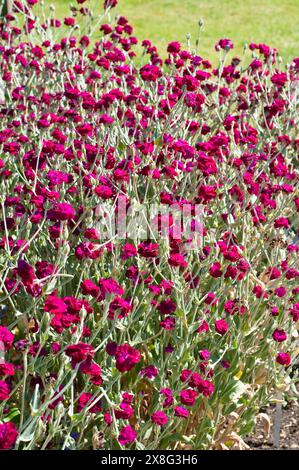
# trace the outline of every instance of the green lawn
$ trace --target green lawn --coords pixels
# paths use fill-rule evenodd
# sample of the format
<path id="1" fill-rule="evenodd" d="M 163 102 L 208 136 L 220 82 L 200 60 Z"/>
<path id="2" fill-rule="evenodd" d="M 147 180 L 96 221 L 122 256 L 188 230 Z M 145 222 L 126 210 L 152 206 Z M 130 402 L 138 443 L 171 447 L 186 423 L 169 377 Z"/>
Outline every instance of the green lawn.
<path id="1" fill-rule="evenodd" d="M 138 38 L 147 38 L 153 41 L 162 52 L 168 42 L 172 40 L 178 40 L 186 43 L 186 33 L 191 33 L 192 39 L 196 40 L 198 27 L 197 25 L 200 18 L 204 19 L 204 28 L 201 34 L 199 54 L 209 58 L 213 52 L 213 46 L 220 37 L 230 37 L 235 44 L 236 52 L 240 54 L 245 43 L 256 42 L 264 42 L 279 49 L 281 55 L 287 61 L 299 55 L 299 0 L 119 0 L 118 6 L 114 11 L 127 17 L 135 27 L 135 32 Z M 57 17 L 66 14 L 69 3 L 76 3 L 68 0 L 54 0 L 57 7 Z M 91 0 L 91 4 L 98 4 L 103 0 Z M 46 4 L 51 3 L 46 0 Z"/>

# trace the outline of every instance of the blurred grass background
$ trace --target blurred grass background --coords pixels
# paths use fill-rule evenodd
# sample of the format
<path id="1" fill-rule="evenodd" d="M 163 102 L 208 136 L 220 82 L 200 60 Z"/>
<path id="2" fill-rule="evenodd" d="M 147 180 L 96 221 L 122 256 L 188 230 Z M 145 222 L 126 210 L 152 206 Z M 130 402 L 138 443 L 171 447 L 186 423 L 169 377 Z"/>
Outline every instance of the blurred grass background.
<path id="1" fill-rule="evenodd" d="M 203 19 L 204 25 L 200 38 L 199 54 L 210 59 L 214 53 L 214 45 L 220 38 L 225 37 L 232 39 L 235 45 L 235 53 L 242 54 L 244 43 L 257 42 L 264 42 L 272 47 L 276 47 L 286 62 L 299 55 L 299 0 L 119 0 L 117 8 L 112 13 L 126 16 L 134 27 L 134 31 L 139 39 L 150 39 L 158 48 L 159 52 L 163 54 L 169 41 L 177 40 L 186 45 L 186 34 L 191 33 L 191 42 L 195 43 L 198 33 L 198 19 Z M 55 16 L 61 18 L 68 14 L 70 5 L 77 2 L 68 0 L 56 0 L 52 1 L 44 0 L 47 6 L 53 3 L 56 8 Z M 102 4 L 103 0 L 89 0 L 84 5 L 90 5 L 94 11 L 94 5 Z"/>

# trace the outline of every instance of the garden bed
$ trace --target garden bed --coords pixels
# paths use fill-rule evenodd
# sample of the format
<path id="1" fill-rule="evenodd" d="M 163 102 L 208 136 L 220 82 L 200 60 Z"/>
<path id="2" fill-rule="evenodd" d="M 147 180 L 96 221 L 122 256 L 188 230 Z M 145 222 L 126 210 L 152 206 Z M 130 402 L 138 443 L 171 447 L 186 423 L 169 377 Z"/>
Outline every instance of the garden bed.
<path id="1" fill-rule="evenodd" d="M 274 446 L 273 432 L 276 414 L 276 406 L 273 405 L 261 410 L 269 416 L 271 423 L 270 437 L 267 436 L 264 428 L 260 422 L 257 425 L 253 433 L 245 440 L 252 450 L 276 450 L 280 449 L 289 450 L 299 450 L 299 401 L 289 401 L 286 406 L 283 407 L 281 424 L 280 439 L 279 447 Z"/>

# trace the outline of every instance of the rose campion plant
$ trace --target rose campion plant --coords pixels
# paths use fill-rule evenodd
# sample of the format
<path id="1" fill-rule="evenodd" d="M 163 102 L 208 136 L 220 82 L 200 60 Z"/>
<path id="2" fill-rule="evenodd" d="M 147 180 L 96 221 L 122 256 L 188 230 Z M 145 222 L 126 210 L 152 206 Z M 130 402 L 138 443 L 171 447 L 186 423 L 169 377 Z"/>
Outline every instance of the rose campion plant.
<path id="1" fill-rule="evenodd" d="M 225 37 L 216 44 L 214 53 L 219 62 L 215 67 L 194 50 L 172 41 L 163 57 L 149 40 L 142 40 L 143 56 L 135 52 L 138 41 L 126 17 L 113 15 L 118 1 L 106 0 L 103 5 L 104 14 L 90 16 L 88 1 L 79 0 L 68 17 L 60 21 L 53 12 L 44 20 L 33 15 L 35 1 L 17 0 L 0 25 L 0 73 L 4 91 L 0 106 L 0 182 L 1 186 L 0 247 L 1 286 L 0 339 L 0 449 L 198 449 L 246 448 L 243 438 L 252 430 L 258 410 L 275 398 L 278 389 L 287 393 L 295 391 L 289 376 L 296 357 L 299 313 L 298 286 L 298 105 L 299 57 L 285 68 L 277 57 L 277 51 L 264 44 L 250 44 L 244 63 L 234 55 L 233 42 Z M 147 219 L 147 226 L 157 226 L 144 238 L 136 224 L 108 237 L 106 229 L 114 215 L 124 222 L 126 212 L 154 204 L 174 212 L 154 214 Z M 176 218 L 190 207 L 191 227 L 201 233 L 197 245 L 191 245 L 190 233 L 176 234 L 181 225 Z M 81 33 L 80 25 L 88 22 L 94 37 Z M 198 207 L 202 208 L 200 220 L 194 216 Z"/>

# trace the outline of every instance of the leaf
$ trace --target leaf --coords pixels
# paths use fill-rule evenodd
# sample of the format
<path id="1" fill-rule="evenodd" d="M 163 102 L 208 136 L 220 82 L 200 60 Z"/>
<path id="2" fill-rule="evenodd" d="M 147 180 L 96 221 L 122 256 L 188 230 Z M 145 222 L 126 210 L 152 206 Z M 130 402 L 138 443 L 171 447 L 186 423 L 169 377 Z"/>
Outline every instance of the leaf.
<path id="1" fill-rule="evenodd" d="M 34 436 L 36 429 L 36 420 L 37 419 L 33 420 L 25 430 L 19 437 L 19 440 L 23 442 L 30 442 Z"/>
<path id="2" fill-rule="evenodd" d="M 234 402 L 234 403 L 238 402 L 241 397 L 247 390 L 247 386 L 241 381 L 237 379 L 235 382 L 233 390 L 230 394 L 229 396 L 230 400 Z"/>
<path id="3" fill-rule="evenodd" d="M 9 422 L 13 420 L 13 418 L 21 414 L 20 413 L 20 412 L 18 408 L 15 407 L 10 410 L 10 411 L 3 420 L 5 422 Z"/>
<path id="4" fill-rule="evenodd" d="M 118 145 L 118 150 L 121 152 L 125 150 L 127 146 L 125 142 L 121 141 L 120 141 Z"/>
<path id="5" fill-rule="evenodd" d="M 182 439 L 182 435 L 179 433 L 175 433 L 167 437 L 167 440 L 170 442 L 176 442 L 181 440 Z"/>
<path id="6" fill-rule="evenodd" d="M 159 445 L 160 448 L 164 449 L 169 443 L 170 442 L 181 442 L 182 440 L 182 435 L 178 433 L 174 433 L 174 434 L 166 436 L 162 440 Z"/>
<path id="7" fill-rule="evenodd" d="M 145 440 L 147 440 L 150 436 L 152 432 L 152 426 L 145 432 L 144 439 Z"/>
<path id="8" fill-rule="evenodd" d="M 136 448 L 139 450 L 145 450 L 145 448 L 143 444 L 141 442 L 137 441 L 136 442 Z"/>
<path id="9" fill-rule="evenodd" d="M 299 348 L 296 348 L 292 353 L 292 355 L 294 358 L 298 356 L 299 354 Z"/>
<path id="10" fill-rule="evenodd" d="M 250 450 L 250 448 L 239 435 L 234 432 L 231 433 L 231 434 L 227 436 L 227 440 L 225 440 L 224 444 L 228 447 L 232 449 L 241 450 Z"/>
<path id="11" fill-rule="evenodd" d="M 264 429 L 267 438 L 271 437 L 270 436 L 270 432 L 272 424 L 271 423 L 269 416 L 265 413 L 259 413 L 258 417 L 257 415 L 257 420 L 260 420 Z"/>
<path id="12" fill-rule="evenodd" d="M 261 367 L 257 373 L 256 375 L 255 382 L 256 384 L 261 385 L 266 383 L 268 378 L 268 369 L 264 368 L 266 367 Z"/>
<path id="13" fill-rule="evenodd" d="M 197 436 L 195 435 L 188 436 L 184 435 L 182 437 L 183 441 L 187 443 L 187 444 L 191 444 L 194 445 L 194 438 Z"/>

